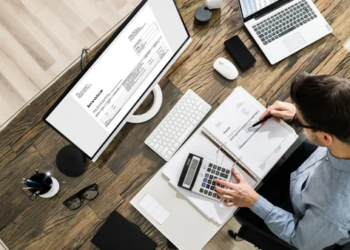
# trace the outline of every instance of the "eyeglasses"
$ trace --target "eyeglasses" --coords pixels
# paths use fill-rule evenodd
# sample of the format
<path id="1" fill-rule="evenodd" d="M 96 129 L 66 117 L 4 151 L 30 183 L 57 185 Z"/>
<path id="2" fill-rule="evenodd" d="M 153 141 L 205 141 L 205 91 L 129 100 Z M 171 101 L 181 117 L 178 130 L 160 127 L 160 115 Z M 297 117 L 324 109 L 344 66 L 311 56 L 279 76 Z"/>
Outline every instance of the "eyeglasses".
<path id="1" fill-rule="evenodd" d="M 84 199 L 89 200 L 89 201 L 93 200 L 97 197 L 99 193 L 97 184 L 93 184 L 83 189 L 63 202 L 63 203 L 68 209 L 75 210 L 81 207 L 82 204 Z"/>
<path id="2" fill-rule="evenodd" d="M 298 127 L 309 129 L 320 130 L 319 128 L 312 126 L 303 125 L 301 121 L 298 118 L 296 113 L 294 117 L 290 122 L 287 122 L 291 125 L 295 125 L 293 126 Z"/>

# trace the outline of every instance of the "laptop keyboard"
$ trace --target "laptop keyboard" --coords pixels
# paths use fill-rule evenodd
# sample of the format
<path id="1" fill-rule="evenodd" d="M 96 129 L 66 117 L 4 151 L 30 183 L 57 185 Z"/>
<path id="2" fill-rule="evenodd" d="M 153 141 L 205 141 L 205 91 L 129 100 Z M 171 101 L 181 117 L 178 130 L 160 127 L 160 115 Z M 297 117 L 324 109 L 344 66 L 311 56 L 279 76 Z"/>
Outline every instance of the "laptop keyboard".
<path id="1" fill-rule="evenodd" d="M 289 33 L 299 27 L 318 17 L 315 13 L 307 2 L 308 1 L 303 0 L 276 14 L 260 23 L 253 26 L 254 31 L 255 31 L 264 45 L 266 45 L 283 36 Z"/>

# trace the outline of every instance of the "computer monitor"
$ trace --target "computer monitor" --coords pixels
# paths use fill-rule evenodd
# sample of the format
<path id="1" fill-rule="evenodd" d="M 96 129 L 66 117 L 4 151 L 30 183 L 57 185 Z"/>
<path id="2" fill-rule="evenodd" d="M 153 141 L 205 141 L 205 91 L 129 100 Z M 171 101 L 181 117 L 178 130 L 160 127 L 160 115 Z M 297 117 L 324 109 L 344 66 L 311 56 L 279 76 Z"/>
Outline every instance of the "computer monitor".
<path id="1" fill-rule="evenodd" d="M 89 158 L 95 162 L 104 150 L 130 118 L 142 102 L 154 88 L 162 77 L 190 43 L 191 38 L 181 17 L 174 0 L 144 0 L 140 4 L 117 30 L 93 59 L 88 64 L 83 71 L 53 106 L 44 117 L 44 121 L 83 152 Z"/>

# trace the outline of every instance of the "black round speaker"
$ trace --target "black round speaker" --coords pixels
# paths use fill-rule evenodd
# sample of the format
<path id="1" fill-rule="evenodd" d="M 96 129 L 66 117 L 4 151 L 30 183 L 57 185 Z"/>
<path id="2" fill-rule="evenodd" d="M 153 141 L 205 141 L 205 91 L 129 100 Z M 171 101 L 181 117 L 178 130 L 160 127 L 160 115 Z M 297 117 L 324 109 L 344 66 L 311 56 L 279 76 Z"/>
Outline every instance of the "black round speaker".
<path id="1" fill-rule="evenodd" d="M 212 14 L 211 10 L 204 6 L 197 8 L 195 12 L 195 21 L 199 24 L 204 24 L 208 23 L 212 16 Z"/>
<path id="2" fill-rule="evenodd" d="M 60 150 L 56 158 L 56 163 L 57 167 L 60 171 L 61 172 L 66 175 L 72 177 L 78 176 L 84 173 L 85 169 L 86 162 L 86 158 L 81 151 L 74 146 L 72 145 L 68 145 Z"/>

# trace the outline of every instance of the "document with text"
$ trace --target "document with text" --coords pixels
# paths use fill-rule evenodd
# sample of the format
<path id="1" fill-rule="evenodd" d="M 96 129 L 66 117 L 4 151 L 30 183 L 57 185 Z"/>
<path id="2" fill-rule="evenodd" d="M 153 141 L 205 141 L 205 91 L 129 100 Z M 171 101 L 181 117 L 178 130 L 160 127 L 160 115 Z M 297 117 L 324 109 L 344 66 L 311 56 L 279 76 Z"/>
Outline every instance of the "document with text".
<path id="1" fill-rule="evenodd" d="M 155 79 L 151 72 L 159 72 L 165 65 L 173 55 L 170 48 L 150 7 L 146 6 L 139 15 L 140 15 L 128 28 L 123 31 L 126 34 L 119 37 L 117 41 L 108 48 L 109 52 L 101 60 L 96 62 L 92 67 L 96 67 L 91 74 L 87 73 L 82 79 L 79 85 L 75 87 L 74 91 L 72 94 L 79 103 L 107 132 L 111 132 L 125 115 L 124 110 L 129 110 L 128 106 L 134 104 L 148 85 L 143 83 L 148 80 Z M 115 58 L 116 54 L 121 58 Z M 158 66 L 159 70 L 155 70 Z"/>
<path id="2" fill-rule="evenodd" d="M 241 87 L 237 87 L 233 92 L 215 112 L 204 124 L 204 132 L 213 138 L 226 151 L 236 159 L 240 159 L 244 166 L 251 171 L 261 179 L 262 179 L 277 162 L 294 142 L 297 138 L 295 131 L 288 125 L 282 121 L 278 122 L 273 119 L 269 119 L 264 125 L 252 128 L 252 126 L 259 118 L 265 110 L 263 106 Z"/>

